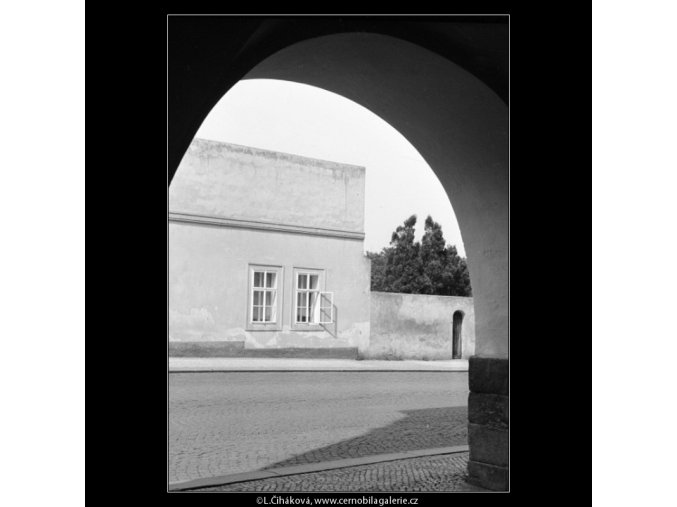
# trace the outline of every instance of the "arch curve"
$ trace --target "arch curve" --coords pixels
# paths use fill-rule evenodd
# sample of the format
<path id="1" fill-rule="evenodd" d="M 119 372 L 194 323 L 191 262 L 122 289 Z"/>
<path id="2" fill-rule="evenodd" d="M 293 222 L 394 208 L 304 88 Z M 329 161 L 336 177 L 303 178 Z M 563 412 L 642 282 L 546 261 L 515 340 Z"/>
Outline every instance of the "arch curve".
<path id="1" fill-rule="evenodd" d="M 183 102 L 185 123 L 177 122 L 170 107 L 169 122 L 179 123 L 170 138 L 179 141 L 170 154 L 169 173 L 171 178 L 185 149 L 211 108 L 238 79 L 280 79 L 316 86 L 348 98 L 377 114 L 401 133 L 418 151 L 435 173 L 450 198 L 463 237 L 473 289 L 476 337 L 474 358 L 470 359 L 470 385 L 469 412 L 484 410 L 486 403 L 501 403 L 486 414 L 504 414 L 505 431 L 492 429 L 495 446 L 479 445 L 489 429 L 473 423 L 469 436 L 471 455 L 468 470 L 474 481 L 492 489 L 507 490 L 508 459 L 507 414 L 509 336 L 509 126 L 508 105 L 489 86 L 459 65 L 428 49 L 392 36 L 372 33 L 335 33 L 293 43 L 250 65 L 241 63 L 227 71 L 223 70 L 224 62 L 237 60 L 238 52 L 228 58 L 217 52 L 210 66 L 202 66 L 201 71 L 209 75 L 204 96 L 194 94 Z M 174 90 L 170 87 L 170 104 L 173 93 L 180 97 L 182 89 Z"/>
<path id="2" fill-rule="evenodd" d="M 243 79 L 279 79 L 311 85 L 339 94 L 362 105 L 382 118 L 400 132 L 418 150 L 440 180 L 454 207 L 466 250 L 475 300 L 477 333 L 476 354 L 485 357 L 508 357 L 508 108 L 498 95 L 481 81 L 459 66 L 424 48 L 390 36 L 366 33 L 343 33 L 306 40 L 279 51 L 261 62 L 245 75 Z"/>

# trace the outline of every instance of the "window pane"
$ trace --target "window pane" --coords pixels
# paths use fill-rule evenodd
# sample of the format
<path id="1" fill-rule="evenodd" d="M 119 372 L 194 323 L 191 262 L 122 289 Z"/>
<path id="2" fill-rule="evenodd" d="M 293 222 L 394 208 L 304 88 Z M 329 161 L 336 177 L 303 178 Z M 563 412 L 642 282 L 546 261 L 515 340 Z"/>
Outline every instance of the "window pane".
<path id="1" fill-rule="evenodd" d="M 259 307 L 254 307 L 253 310 L 252 321 L 257 322 L 259 322 L 261 319 L 261 308 Z"/>
<path id="2" fill-rule="evenodd" d="M 265 296 L 265 305 L 268 306 L 273 306 L 275 303 L 275 296 L 276 292 L 274 291 L 266 291 Z"/>
<path id="3" fill-rule="evenodd" d="M 319 319 L 320 323 L 328 324 L 333 322 L 333 293 L 322 292 L 320 295 L 320 314 Z"/>
<path id="4" fill-rule="evenodd" d="M 263 284 L 264 272 L 254 272 L 254 287 L 263 287 Z"/>
<path id="5" fill-rule="evenodd" d="M 253 294 L 253 305 L 262 305 L 263 303 L 263 291 L 261 291 L 255 290 Z"/>
<path id="6" fill-rule="evenodd" d="M 301 289 L 306 289 L 307 287 L 307 275 L 303 274 L 299 274 L 298 277 L 298 288 Z"/>
<path id="7" fill-rule="evenodd" d="M 265 319 L 263 319 L 267 322 L 271 322 L 272 320 L 272 308 L 268 306 L 266 306 L 265 309 Z"/>
<path id="8" fill-rule="evenodd" d="M 272 272 L 267 272 L 266 275 L 266 287 L 269 288 L 275 288 L 276 277 L 276 273 Z"/>
<path id="9" fill-rule="evenodd" d="M 317 322 L 319 318 L 318 293 L 316 292 L 309 293 L 310 299 L 310 307 L 309 322 Z"/>
<path id="10" fill-rule="evenodd" d="M 310 287 L 308 287 L 312 290 L 314 290 L 318 288 L 318 284 L 319 276 L 317 275 L 309 275 L 310 279 Z"/>
<path id="11" fill-rule="evenodd" d="M 307 302 L 308 294 L 305 292 L 297 292 L 297 309 L 296 322 L 307 322 Z"/>

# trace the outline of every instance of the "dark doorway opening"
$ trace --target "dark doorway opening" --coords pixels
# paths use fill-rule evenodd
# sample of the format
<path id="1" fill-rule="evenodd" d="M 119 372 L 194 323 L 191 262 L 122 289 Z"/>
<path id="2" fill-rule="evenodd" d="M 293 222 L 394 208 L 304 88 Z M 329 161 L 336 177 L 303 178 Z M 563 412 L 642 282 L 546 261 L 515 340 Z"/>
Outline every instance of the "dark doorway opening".
<path id="1" fill-rule="evenodd" d="M 455 311 L 453 315 L 453 327 L 452 350 L 452 359 L 458 359 L 462 358 L 462 339 L 461 341 L 462 330 L 463 312 L 459 311 Z"/>

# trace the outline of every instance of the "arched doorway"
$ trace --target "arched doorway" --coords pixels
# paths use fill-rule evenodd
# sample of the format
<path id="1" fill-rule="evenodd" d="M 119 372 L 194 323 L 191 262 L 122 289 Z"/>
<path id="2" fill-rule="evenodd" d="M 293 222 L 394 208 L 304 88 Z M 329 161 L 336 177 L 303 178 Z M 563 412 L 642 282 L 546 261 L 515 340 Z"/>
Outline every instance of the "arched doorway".
<path id="1" fill-rule="evenodd" d="M 453 315 L 452 336 L 452 359 L 462 359 L 462 332 L 463 312 L 459 311 L 455 311 Z"/>
<path id="2" fill-rule="evenodd" d="M 369 109 L 394 127 L 415 147 L 438 177 L 448 195 L 456 213 L 466 250 L 474 296 L 477 331 L 476 355 L 507 358 L 508 346 L 506 334 L 508 309 L 508 107 L 489 87 L 460 67 L 426 49 L 393 37 L 366 33 L 343 33 L 311 39 L 292 45 L 266 58 L 245 75 L 243 79 L 279 79 L 307 84 L 339 94 Z"/>
<path id="3" fill-rule="evenodd" d="M 253 62 L 243 59 L 233 66 L 233 74 L 249 69 L 242 79 L 281 79 L 319 87 L 353 100 L 380 116 L 409 140 L 437 175 L 454 206 L 466 250 L 474 296 L 476 319 L 476 355 L 470 358 L 470 405 L 477 405 L 470 413 L 487 412 L 487 416 L 469 421 L 470 462 L 469 474 L 473 482 L 492 489 L 508 490 L 508 424 L 506 407 L 508 398 L 509 306 L 509 180 L 508 105 L 488 85 L 460 66 L 432 51 L 395 37 L 363 32 L 326 35 L 291 44 L 279 43 L 277 52 L 268 52 Z M 211 61 L 205 71 L 204 93 L 194 99 L 194 106 L 203 108 L 206 102 L 216 103 L 232 84 L 232 75 L 224 74 L 223 67 Z M 187 145 L 199 125 L 181 125 Z M 501 421 L 486 421 L 498 412 Z M 195 72 L 189 71 L 190 80 L 200 76 Z M 495 445 L 482 445 L 490 439 Z"/>

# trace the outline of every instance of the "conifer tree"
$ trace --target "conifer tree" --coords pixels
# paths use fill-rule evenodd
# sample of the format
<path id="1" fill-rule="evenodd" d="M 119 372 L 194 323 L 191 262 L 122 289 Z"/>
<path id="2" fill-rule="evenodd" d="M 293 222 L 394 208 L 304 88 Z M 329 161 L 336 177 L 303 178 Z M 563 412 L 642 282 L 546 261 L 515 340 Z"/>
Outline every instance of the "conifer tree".
<path id="1" fill-rule="evenodd" d="M 441 225 L 428 216 L 425 222 L 425 230 L 420 243 L 414 241 L 417 216 L 412 215 L 392 233 L 390 245 L 378 253 L 367 252 L 367 256 L 371 259 L 372 266 L 371 281 L 371 290 L 377 291 L 460 296 L 472 296 L 467 261 L 459 256 L 455 245 L 446 245 Z"/>

